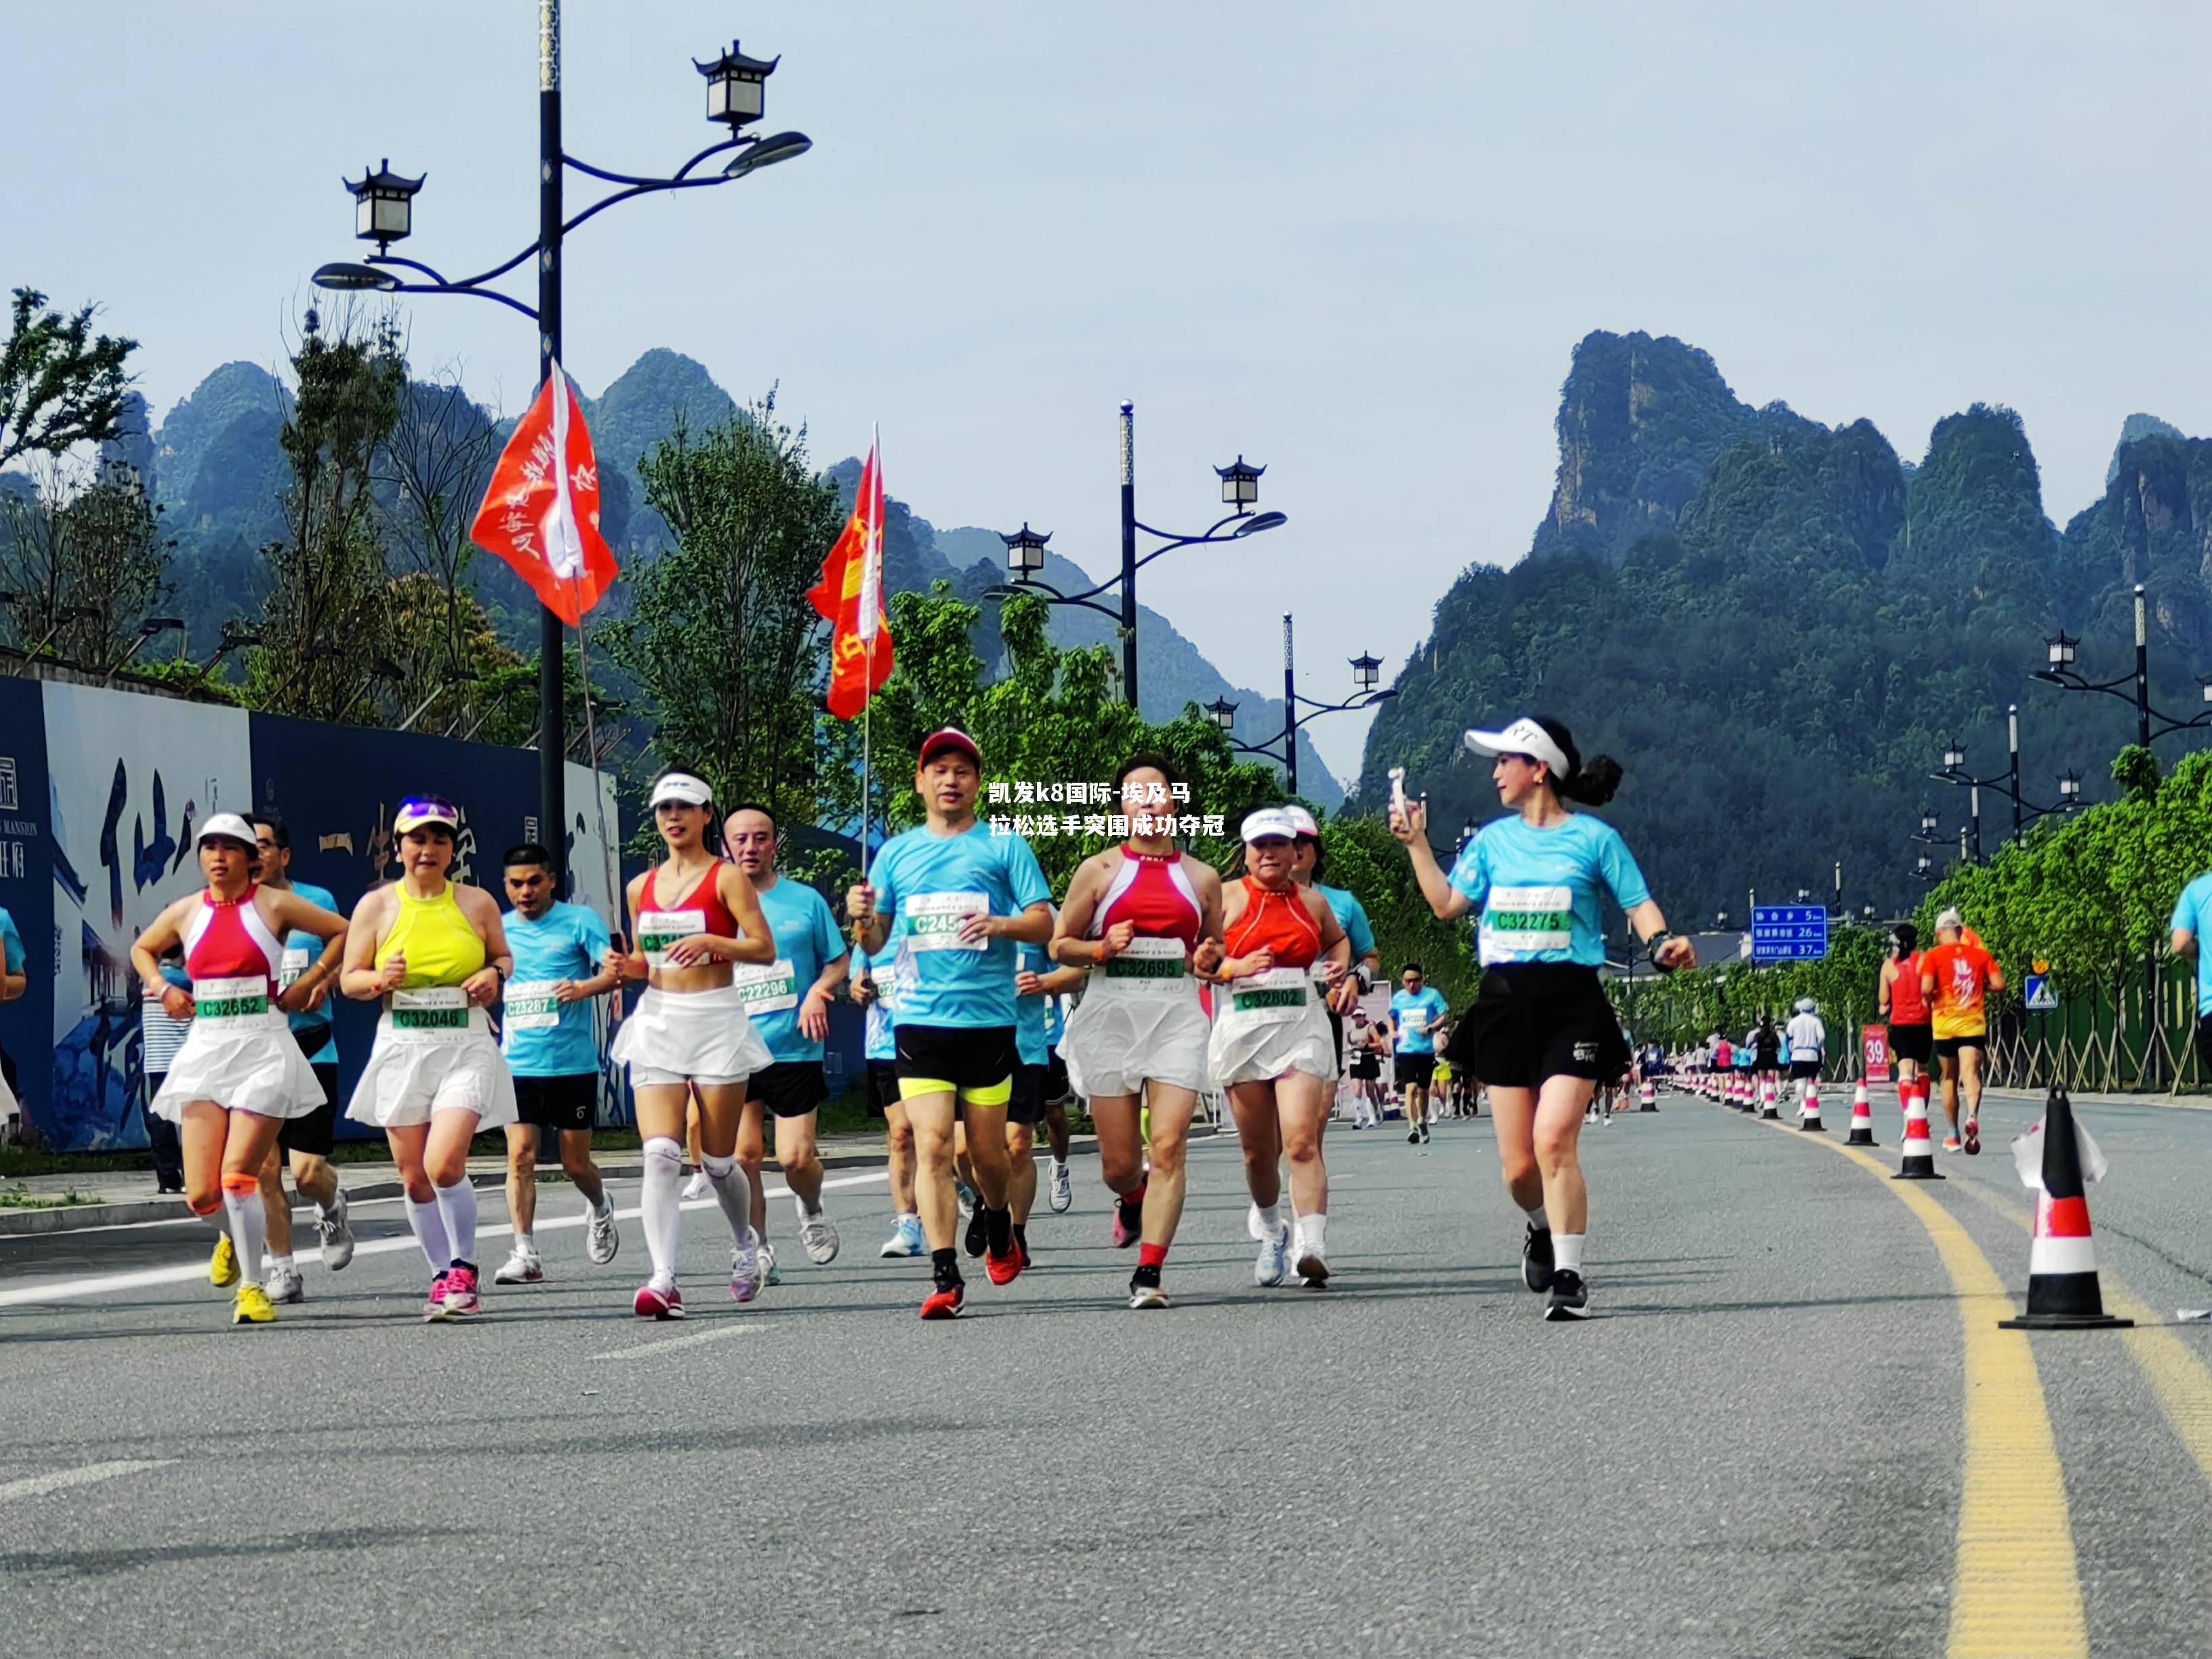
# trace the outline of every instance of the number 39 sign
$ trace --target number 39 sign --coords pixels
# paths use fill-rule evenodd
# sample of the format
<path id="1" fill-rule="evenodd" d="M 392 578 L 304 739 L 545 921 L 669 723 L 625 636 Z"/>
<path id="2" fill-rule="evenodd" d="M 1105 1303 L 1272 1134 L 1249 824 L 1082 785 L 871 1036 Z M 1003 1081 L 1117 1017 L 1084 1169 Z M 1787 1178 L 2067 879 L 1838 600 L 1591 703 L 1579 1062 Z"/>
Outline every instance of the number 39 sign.
<path id="1" fill-rule="evenodd" d="M 1862 1029 L 1862 1046 L 1864 1080 L 1872 1083 L 1887 1082 L 1890 1079 L 1890 1054 L 1887 1025 L 1881 1024 L 1867 1024 Z"/>

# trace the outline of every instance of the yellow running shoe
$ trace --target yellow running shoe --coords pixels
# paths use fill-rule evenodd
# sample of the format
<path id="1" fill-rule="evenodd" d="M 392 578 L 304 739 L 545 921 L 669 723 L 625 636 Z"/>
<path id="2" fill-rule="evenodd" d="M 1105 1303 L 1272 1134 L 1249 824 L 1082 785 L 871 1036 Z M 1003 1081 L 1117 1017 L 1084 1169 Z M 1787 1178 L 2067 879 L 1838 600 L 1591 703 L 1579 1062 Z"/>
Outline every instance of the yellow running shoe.
<path id="1" fill-rule="evenodd" d="M 234 1248 L 229 1237 L 226 1234 L 219 1237 L 210 1259 L 209 1273 L 210 1282 L 216 1287 L 228 1287 L 238 1282 L 240 1273 Z"/>
<path id="2" fill-rule="evenodd" d="M 233 1318 L 234 1324 L 274 1322 L 276 1317 L 273 1307 L 264 1287 L 257 1283 L 248 1282 L 240 1286 L 234 1296 Z"/>

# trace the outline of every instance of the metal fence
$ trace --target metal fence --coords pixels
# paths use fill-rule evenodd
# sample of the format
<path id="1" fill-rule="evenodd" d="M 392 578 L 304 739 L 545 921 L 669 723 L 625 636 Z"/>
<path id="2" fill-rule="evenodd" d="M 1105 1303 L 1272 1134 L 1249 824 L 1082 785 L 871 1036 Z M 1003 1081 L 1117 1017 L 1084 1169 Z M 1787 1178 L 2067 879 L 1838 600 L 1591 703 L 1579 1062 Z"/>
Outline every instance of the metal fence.
<path id="1" fill-rule="evenodd" d="M 2176 1093 L 2212 1091 L 2212 1075 L 2195 1051 L 2197 982 L 2193 963 L 2169 961 L 2153 969 L 2141 963 L 2112 972 L 2088 992 L 2061 998 L 2055 1011 L 2029 1012 L 2014 990 L 1992 997 L 1990 1045 L 1986 1057 L 1990 1081 L 2002 1086 L 2039 1089 L 2056 1082 L 2080 1091 Z"/>

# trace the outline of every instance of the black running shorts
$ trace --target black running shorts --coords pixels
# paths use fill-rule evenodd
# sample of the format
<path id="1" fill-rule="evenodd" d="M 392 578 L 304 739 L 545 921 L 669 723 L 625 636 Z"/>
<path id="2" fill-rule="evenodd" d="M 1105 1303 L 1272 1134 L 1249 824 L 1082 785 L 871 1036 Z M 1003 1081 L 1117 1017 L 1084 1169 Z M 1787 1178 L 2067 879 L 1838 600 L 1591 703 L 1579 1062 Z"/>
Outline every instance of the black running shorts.
<path id="1" fill-rule="evenodd" d="M 1493 1088 L 1538 1089 L 1548 1077 L 1563 1076 L 1588 1080 L 1618 1077 L 1628 1064 L 1629 1049 L 1594 968 L 1571 963 L 1513 963 L 1489 968 L 1484 974 L 1475 1004 L 1454 1028 L 1446 1054 L 1455 1069 Z"/>
<path id="2" fill-rule="evenodd" d="M 887 1119 L 889 1107 L 900 1103 L 897 1067 L 895 1061 L 871 1059 L 866 1063 L 867 1084 L 867 1109 L 870 1116 Z"/>
<path id="3" fill-rule="evenodd" d="M 1890 1050 L 1893 1060 L 1910 1060 L 1923 1067 L 1928 1064 L 1934 1052 L 1932 1028 L 1929 1024 L 1905 1025 L 1893 1024 L 1888 1029 Z"/>
<path id="4" fill-rule="evenodd" d="M 328 1158 L 332 1150 L 335 1133 L 338 1066 L 328 1062 L 312 1066 L 323 1097 L 323 1103 L 307 1115 L 281 1121 L 277 1143 L 283 1151 Z M 324 1038 L 317 1036 L 316 1047 L 319 1048 Z"/>
<path id="5" fill-rule="evenodd" d="M 1048 1095 L 1050 1066 L 1043 1064 L 1021 1064 L 1015 1072 L 1007 1114 L 1007 1122 L 1033 1127 L 1042 1121 Z"/>
<path id="6" fill-rule="evenodd" d="M 1411 1085 L 1427 1087 L 1432 1079 L 1436 1060 L 1434 1054 L 1401 1053 L 1394 1056 L 1394 1082 L 1401 1087 Z"/>
<path id="7" fill-rule="evenodd" d="M 567 1132 L 588 1132 L 594 1125 L 600 1078 L 596 1073 L 547 1077 L 514 1076 L 519 1123 L 540 1128 Z"/>
<path id="8" fill-rule="evenodd" d="M 988 1027 L 951 1027 L 901 1023 L 896 1027 L 896 1066 L 903 1097 L 913 1097 L 916 1081 L 950 1086 L 963 1104 L 971 1099 L 979 1105 L 1005 1104 L 1010 1098 L 1012 1079 L 1019 1063 L 1015 1030 L 1012 1025 Z"/>
<path id="9" fill-rule="evenodd" d="M 763 1103 L 772 1115 L 778 1118 L 800 1117 L 814 1113 L 829 1097 L 823 1065 L 819 1061 L 777 1061 L 747 1078 L 746 1101 Z"/>
<path id="10" fill-rule="evenodd" d="M 1816 1060 L 1792 1060 L 1789 1069 L 1789 1077 L 1792 1081 L 1817 1080 L 1821 1071 L 1821 1063 Z"/>
<path id="11" fill-rule="evenodd" d="M 1936 1057 L 1942 1060 L 1956 1061 L 1962 1049 L 1972 1049 L 1978 1054 L 1987 1050 L 1987 1037 L 1985 1033 L 1972 1033 L 1956 1036 L 1936 1038 L 1933 1044 Z"/>

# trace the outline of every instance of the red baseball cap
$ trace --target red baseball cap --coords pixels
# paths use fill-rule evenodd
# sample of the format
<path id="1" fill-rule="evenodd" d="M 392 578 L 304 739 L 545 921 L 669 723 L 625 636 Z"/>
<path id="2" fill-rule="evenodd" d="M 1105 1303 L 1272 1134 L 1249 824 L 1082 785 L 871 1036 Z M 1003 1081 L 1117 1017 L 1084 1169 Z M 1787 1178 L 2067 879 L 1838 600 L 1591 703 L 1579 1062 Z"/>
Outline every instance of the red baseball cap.
<path id="1" fill-rule="evenodd" d="M 980 769 L 981 763 L 980 750 L 972 738 L 957 727 L 948 726 L 937 730 L 924 739 L 920 748 L 918 765 L 926 765 L 939 754 L 949 749 L 964 752 Z"/>

